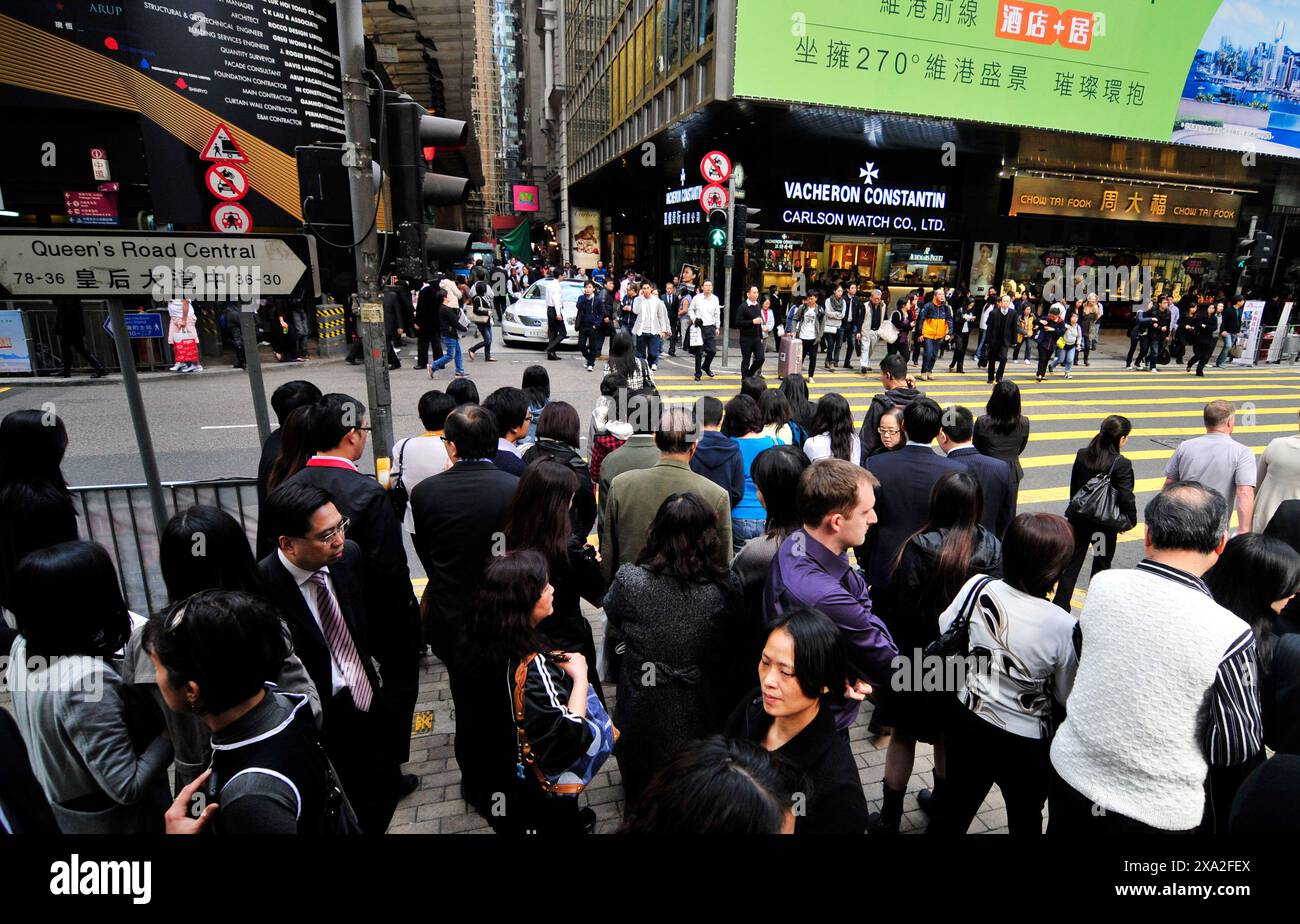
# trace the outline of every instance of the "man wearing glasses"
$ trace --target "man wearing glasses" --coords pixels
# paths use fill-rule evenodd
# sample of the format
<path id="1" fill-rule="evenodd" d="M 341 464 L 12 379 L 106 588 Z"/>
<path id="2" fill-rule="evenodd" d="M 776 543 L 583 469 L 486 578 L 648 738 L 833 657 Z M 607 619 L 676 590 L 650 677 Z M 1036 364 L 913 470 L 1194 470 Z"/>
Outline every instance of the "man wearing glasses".
<path id="1" fill-rule="evenodd" d="M 289 481 L 269 494 L 263 512 L 277 538 L 277 550 L 259 563 L 269 599 L 281 609 L 293 638 L 294 648 L 315 684 L 322 704 L 322 743 L 365 833 L 384 834 L 403 791 L 401 760 L 391 732 L 394 720 L 385 695 L 384 685 L 371 660 L 361 573 L 364 566 L 361 549 L 346 537 L 352 521 L 340 512 L 329 492 L 318 487 Z"/>
<path id="2" fill-rule="evenodd" d="M 369 427 L 365 404 L 347 395 L 334 393 L 323 396 L 313 409 L 308 428 L 309 444 L 316 452 L 303 469 L 286 480 L 285 484 L 308 485 L 327 491 L 341 514 L 350 520 L 349 538 L 360 547 L 363 563 L 361 578 L 365 595 L 370 645 L 380 664 L 393 716 L 392 735 L 403 761 L 409 757 L 410 726 L 418 693 L 420 643 L 419 608 L 413 592 L 400 525 L 386 491 L 373 477 L 362 474 L 356 465 L 364 455 Z M 411 774 L 404 780 L 409 792 L 418 786 L 418 778 Z"/>
<path id="3" fill-rule="evenodd" d="M 906 360 L 901 354 L 890 353 L 881 360 L 879 368 L 884 392 L 873 397 L 861 425 L 859 436 L 862 449 L 861 458 L 864 462 L 881 445 L 879 430 L 882 416 L 891 408 L 903 409 L 918 398 L 924 397 L 925 393 L 913 387 L 912 379 L 908 376 Z"/>

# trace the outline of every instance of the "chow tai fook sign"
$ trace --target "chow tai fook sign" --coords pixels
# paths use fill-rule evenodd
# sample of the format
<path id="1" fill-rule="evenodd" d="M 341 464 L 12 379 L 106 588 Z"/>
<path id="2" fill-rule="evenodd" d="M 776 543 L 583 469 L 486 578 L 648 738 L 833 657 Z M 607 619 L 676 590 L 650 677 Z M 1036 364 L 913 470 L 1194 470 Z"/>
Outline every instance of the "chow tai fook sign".
<path id="1" fill-rule="evenodd" d="M 1063 0 L 1054 4 L 1028 0 L 745 0 L 737 4 L 734 83 L 735 96 L 1062 130 L 1300 157 L 1300 134 L 1294 122 L 1297 109 L 1295 35 L 1300 32 L 1300 12 L 1291 0 Z"/>
<path id="2" fill-rule="evenodd" d="M 1242 196 L 1235 194 L 1165 187 L 1020 176 L 1016 176 L 1014 183 L 1009 215 L 1041 215 L 1218 227 L 1236 227 L 1240 216 Z"/>
<path id="3" fill-rule="evenodd" d="M 789 178 L 781 180 L 779 192 L 783 197 L 783 203 L 777 211 L 781 225 L 826 228 L 866 234 L 945 231 L 947 226 L 944 214 L 948 204 L 948 193 L 945 187 L 918 188 L 892 185 L 885 168 L 872 161 L 865 161 L 857 168 L 856 177 L 829 181 L 821 179 Z"/>

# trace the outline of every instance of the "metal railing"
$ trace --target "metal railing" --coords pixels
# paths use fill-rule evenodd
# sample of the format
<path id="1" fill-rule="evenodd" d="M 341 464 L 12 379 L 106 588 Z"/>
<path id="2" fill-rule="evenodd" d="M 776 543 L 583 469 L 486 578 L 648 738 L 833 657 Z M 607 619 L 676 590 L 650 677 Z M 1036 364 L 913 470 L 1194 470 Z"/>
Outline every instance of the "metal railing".
<path id="1" fill-rule="evenodd" d="M 56 331 L 58 311 L 47 302 L 27 302 L 12 299 L 7 306 L 22 311 L 31 355 L 33 375 L 54 374 L 62 370 L 62 343 Z M 109 312 L 103 301 L 82 301 L 85 332 L 84 341 L 88 349 L 109 372 L 119 372 L 120 367 L 114 342 L 103 326 Z M 142 371 L 165 369 L 174 363 L 171 348 L 164 338 L 136 339 L 131 340 L 137 368 Z M 73 366 L 74 371 L 89 371 L 91 367 L 78 355 Z M 163 331 L 167 331 L 170 320 L 166 310 L 152 310 L 161 315 Z"/>
<path id="2" fill-rule="evenodd" d="M 143 615 L 154 613 L 166 604 L 168 597 L 159 562 L 159 542 L 146 485 L 77 486 L 71 489 L 79 517 L 81 538 L 97 542 L 107 550 L 117 569 L 124 599 L 130 609 Z M 164 482 L 163 487 L 169 515 L 197 504 L 216 506 L 232 515 L 240 524 L 251 545 L 255 546 L 258 517 L 257 484 L 254 478 L 236 477 L 206 481 Z"/>

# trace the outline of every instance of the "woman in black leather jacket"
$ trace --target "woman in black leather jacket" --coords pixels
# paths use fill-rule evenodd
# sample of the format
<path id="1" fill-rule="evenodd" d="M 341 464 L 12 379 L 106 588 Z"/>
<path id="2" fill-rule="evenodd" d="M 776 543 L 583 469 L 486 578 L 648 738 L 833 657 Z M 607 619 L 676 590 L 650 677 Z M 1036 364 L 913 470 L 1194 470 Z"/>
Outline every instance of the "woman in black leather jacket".
<path id="1" fill-rule="evenodd" d="M 1116 488 L 1119 507 L 1132 525 L 1137 519 L 1132 462 L 1120 453 L 1131 432 L 1131 421 L 1120 415 L 1111 415 L 1102 422 L 1098 433 L 1086 447 L 1078 451 L 1071 474 L 1070 493 L 1071 498 L 1093 477 L 1110 471 L 1112 485 Z M 1069 519 L 1075 535 L 1075 549 L 1071 560 L 1058 580 L 1054 603 L 1069 613 L 1071 606 L 1071 599 L 1084 561 L 1090 547 L 1094 552 L 1092 576 L 1110 568 L 1115 551 L 1118 533 L 1094 523 L 1077 519 Z"/>

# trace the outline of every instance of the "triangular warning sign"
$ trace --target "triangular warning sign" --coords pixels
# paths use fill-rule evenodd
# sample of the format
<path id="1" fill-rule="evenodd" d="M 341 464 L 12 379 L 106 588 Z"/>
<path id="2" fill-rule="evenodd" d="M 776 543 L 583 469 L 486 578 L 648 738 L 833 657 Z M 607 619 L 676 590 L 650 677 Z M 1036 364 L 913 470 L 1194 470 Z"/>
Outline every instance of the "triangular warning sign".
<path id="1" fill-rule="evenodd" d="M 201 159 L 207 161 L 230 161 L 242 163 L 246 163 L 248 159 L 234 140 L 230 132 L 223 123 L 219 123 L 208 140 L 201 152 Z"/>

